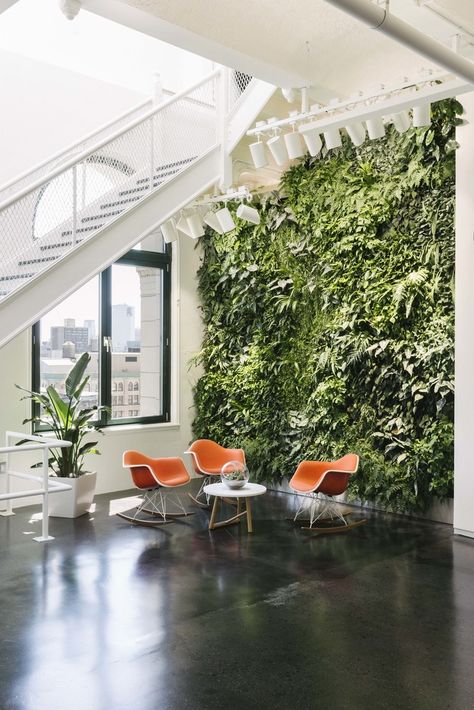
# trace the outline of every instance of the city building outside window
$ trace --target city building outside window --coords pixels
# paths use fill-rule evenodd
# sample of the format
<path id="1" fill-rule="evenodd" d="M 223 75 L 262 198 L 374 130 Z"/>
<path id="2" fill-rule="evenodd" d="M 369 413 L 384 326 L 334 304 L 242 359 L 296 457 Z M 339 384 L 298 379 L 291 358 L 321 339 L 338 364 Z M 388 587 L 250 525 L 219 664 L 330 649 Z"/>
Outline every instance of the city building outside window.
<path id="1" fill-rule="evenodd" d="M 170 278 L 171 249 L 162 244 L 161 237 L 147 239 L 109 268 L 91 280 L 47 314 L 33 328 L 33 390 L 44 391 L 52 383 L 61 394 L 65 392 L 65 379 L 77 356 L 86 351 L 92 355 L 87 374 L 90 378 L 81 398 L 85 407 L 104 405 L 110 409 L 101 415 L 100 426 L 112 425 L 119 419 L 146 422 L 169 421 L 170 403 Z M 139 405 L 123 412 L 124 392 L 134 392 L 128 396 L 128 405 Z"/>

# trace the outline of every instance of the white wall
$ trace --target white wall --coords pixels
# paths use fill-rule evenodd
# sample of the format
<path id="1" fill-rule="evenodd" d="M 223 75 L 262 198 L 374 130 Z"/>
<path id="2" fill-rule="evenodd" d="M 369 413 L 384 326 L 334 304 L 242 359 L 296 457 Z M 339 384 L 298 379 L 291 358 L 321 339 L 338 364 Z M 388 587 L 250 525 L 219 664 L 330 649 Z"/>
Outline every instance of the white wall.
<path id="1" fill-rule="evenodd" d="M 460 534 L 474 537 L 474 283 L 474 92 L 464 96 L 462 100 L 467 124 L 457 129 L 457 139 L 460 145 L 456 155 L 456 288 L 455 367 L 455 468 L 454 491 L 454 532 Z"/>
<path id="2" fill-rule="evenodd" d="M 172 342 L 173 379 L 172 406 L 172 423 L 161 425 L 111 427 L 105 430 L 103 436 L 99 436 L 99 444 L 102 456 L 89 456 L 88 463 L 91 469 L 97 471 L 97 493 L 125 490 L 132 487 L 129 473 L 121 467 L 122 454 L 125 449 L 138 449 L 151 456 L 180 456 L 192 439 L 191 428 L 193 412 L 192 386 L 198 373 L 195 368 L 190 370 L 189 363 L 201 346 L 202 331 L 197 299 L 196 274 L 199 263 L 199 253 L 193 240 L 183 237 L 178 248 L 174 244 L 173 265 Z M 22 424 L 22 420 L 30 416 L 30 406 L 28 401 L 20 402 L 21 393 L 14 387 L 15 382 L 29 388 L 31 383 L 31 339 L 29 331 L 22 334 L 0 350 L 0 403 L 0 446 L 4 445 L 5 430 L 32 431 Z M 25 454 L 15 457 L 15 470 L 28 471 L 31 463 L 39 459 Z M 13 490 L 25 490 L 27 483 L 14 478 Z M 14 500 L 14 505 L 31 505 L 35 498 Z M 0 491 L 4 490 L 4 476 L 1 476 Z"/>
<path id="3" fill-rule="evenodd" d="M 175 92 L 187 87 L 212 70 L 212 61 L 174 46 L 141 32 L 82 9 L 73 21 L 66 20 L 59 7 L 59 0 L 21 0 L 6 12 L 0 15 L 0 48 L 42 62 L 83 74 L 110 84 L 149 94 L 154 73 L 159 73 L 165 89 Z M 117 3 L 106 0 L 109 6 Z"/>
<path id="4" fill-rule="evenodd" d="M 146 98 L 144 94 L 98 80 L 0 50 L 0 81 L 2 110 L 0 117 L 0 186 L 16 176 L 109 121 L 114 119 Z"/>

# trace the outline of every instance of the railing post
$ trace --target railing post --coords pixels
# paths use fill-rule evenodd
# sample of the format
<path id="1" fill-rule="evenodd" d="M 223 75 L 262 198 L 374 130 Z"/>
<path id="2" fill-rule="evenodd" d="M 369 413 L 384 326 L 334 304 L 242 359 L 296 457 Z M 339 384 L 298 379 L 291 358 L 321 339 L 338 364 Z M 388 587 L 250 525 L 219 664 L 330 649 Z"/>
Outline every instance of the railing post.
<path id="1" fill-rule="evenodd" d="M 6 470 L 6 482 L 5 493 L 8 494 L 11 492 L 10 460 L 10 453 L 6 453 L 6 458 L 5 462 Z M 14 515 L 12 504 L 12 499 L 7 499 L 6 504 L 5 510 L 0 512 L 0 516 L 1 515 L 5 517 Z M 5 437 L 6 447 L 10 447 L 10 436 L 8 432 L 7 432 Z"/>
<path id="2" fill-rule="evenodd" d="M 223 68 L 218 76 L 217 83 L 218 85 L 216 107 L 216 117 L 218 128 L 218 138 L 220 145 L 220 186 L 223 190 L 229 188 L 232 184 L 233 180 L 232 169 L 232 161 L 228 149 L 228 114 L 229 70 Z"/>
<path id="3" fill-rule="evenodd" d="M 149 120 L 150 126 L 150 191 L 153 191 L 154 182 L 155 166 L 155 147 L 154 124 L 154 116 L 151 116 Z"/>
<path id="4" fill-rule="evenodd" d="M 82 175 L 81 196 L 81 209 L 84 209 L 86 204 L 86 162 L 84 161 L 83 160 L 81 164 L 82 168 Z"/>
<path id="5" fill-rule="evenodd" d="M 42 532 L 41 536 L 35 537 L 34 540 L 38 542 L 44 542 L 55 539 L 49 535 L 49 447 L 44 445 L 43 452 L 43 465 L 42 469 L 43 475 L 43 490 L 42 495 L 43 499 L 42 508 Z"/>
<path id="6" fill-rule="evenodd" d="M 72 207 L 73 211 L 72 220 L 72 244 L 73 248 L 76 244 L 77 226 L 77 207 L 78 203 L 77 196 L 77 164 L 72 167 L 72 188 L 73 194 Z"/>

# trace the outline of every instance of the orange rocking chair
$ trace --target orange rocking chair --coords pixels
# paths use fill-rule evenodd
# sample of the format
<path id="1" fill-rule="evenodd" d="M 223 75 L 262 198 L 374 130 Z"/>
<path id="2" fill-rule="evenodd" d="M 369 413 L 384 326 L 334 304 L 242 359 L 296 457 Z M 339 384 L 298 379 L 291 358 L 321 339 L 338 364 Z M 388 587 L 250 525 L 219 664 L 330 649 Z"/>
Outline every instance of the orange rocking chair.
<path id="1" fill-rule="evenodd" d="M 212 440 L 206 439 L 200 439 L 192 443 L 186 453 L 191 455 L 194 471 L 203 478 L 199 491 L 195 497 L 189 493 L 190 498 L 198 505 L 202 507 L 209 507 L 209 497 L 204 492 L 204 487 L 209 484 L 218 481 L 222 466 L 226 463 L 232 461 L 237 461 L 244 464 L 246 463 L 244 449 L 232 449 L 223 447 Z"/>
<path id="2" fill-rule="evenodd" d="M 351 475 L 357 472 L 359 461 L 359 457 L 355 454 L 348 454 L 335 462 L 303 461 L 299 464 L 289 484 L 292 490 L 303 497 L 292 522 L 304 522 L 302 529 L 322 533 L 333 533 L 344 532 L 352 528 L 367 523 L 366 519 L 349 522 L 347 519 L 351 513 L 341 513 L 334 497 L 340 495 L 346 491 Z M 301 519 L 300 515 L 309 508 L 309 519 Z M 309 497 L 310 501 L 309 507 L 306 505 Z"/>
<path id="3" fill-rule="evenodd" d="M 134 524 L 153 527 L 172 522 L 176 518 L 194 514 L 185 510 L 179 496 L 175 495 L 169 502 L 182 512 L 178 513 L 167 513 L 167 495 L 170 490 L 185 485 L 190 481 L 190 476 L 181 458 L 151 458 L 137 451 L 130 450 L 123 453 L 123 467 L 130 469 L 134 485 L 144 494 L 142 500 L 132 515 L 125 513 L 117 513 L 118 516 Z M 151 517 L 145 519 L 139 516 L 144 513 Z"/>

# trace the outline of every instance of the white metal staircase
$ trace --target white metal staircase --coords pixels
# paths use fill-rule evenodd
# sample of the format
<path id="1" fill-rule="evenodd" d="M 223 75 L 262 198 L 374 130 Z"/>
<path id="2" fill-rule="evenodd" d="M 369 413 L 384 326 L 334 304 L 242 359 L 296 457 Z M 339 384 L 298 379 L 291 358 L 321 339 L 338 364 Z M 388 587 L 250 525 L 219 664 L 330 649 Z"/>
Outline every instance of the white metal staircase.
<path id="1" fill-rule="evenodd" d="M 56 166 L 51 171 L 51 163 L 43 165 L 32 174 L 21 176 L 21 183 L 7 185 L 0 193 L 0 283 L 0 346 L 34 322 L 49 309 L 119 257 L 195 197 L 219 181 L 224 163 L 223 154 L 229 154 L 266 103 L 275 89 L 271 85 L 248 78 L 236 82 L 234 72 L 229 83 L 229 70 L 219 69 L 186 90 L 167 99 L 155 107 L 143 103 L 112 135 L 86 147 L 76 145 L 71 157 L 56 156 Z"/>

